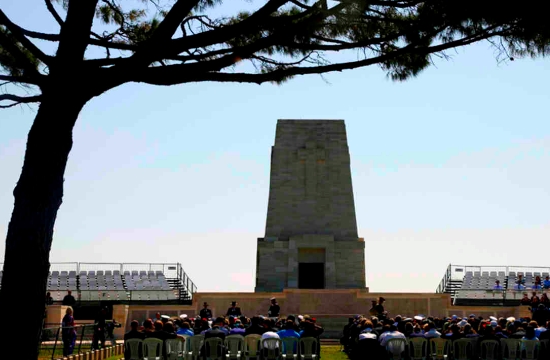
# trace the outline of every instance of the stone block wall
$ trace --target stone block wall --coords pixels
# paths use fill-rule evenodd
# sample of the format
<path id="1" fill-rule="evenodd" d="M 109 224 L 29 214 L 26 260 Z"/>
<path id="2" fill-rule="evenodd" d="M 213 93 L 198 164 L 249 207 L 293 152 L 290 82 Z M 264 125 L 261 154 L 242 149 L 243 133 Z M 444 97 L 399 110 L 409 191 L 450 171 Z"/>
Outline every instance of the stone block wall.
<path id="1" fill-rule="evenodd" d="M 348 150 L 345 124 L 343 120 L 279 120 L 277 126 L 275 144 L 272 148 L 269 196 L 265 236 L 286 239 L 292 236 L 307 234 L 321 234 L 332 235 L 338 240 L 357 238 L 357 227 L 351 177 L 349 149 Z"/>
<path id="2" fill-rule="evenodd" d="M 332 235 L 321 235 L 310 234 L 290 237 L 289 241 L 268 241 L 264 239 L 258 239 L 257 248 L 256 292 L 272 291 L 281 291 L 286 288 L 298 288 L 298 263 L 305 261 L 299 258 L 300 250 L 309 249 L 324 249 L 325 277 L 325 289 L 364 289 L 366 284 L 365 277 L 365 265 L 364 242 L 361 238 L 354 241 L 336 241 Z"/>
<path id="3" fill-rule="evenodd" d="M 266 291 L 280 291 L 286 287 L 287 287 L 288 281 L 289 258 L 288 251 L 289 241 L 264 241 L 263 239 L 259 239 L 257 245 L 257 258 L 256 281 L 256 286 L 255 291 L 263 292 Z"/>
<path id="4" fill-rule="evenodd" d="M 362 238 L 355 241 L 334 241 L 334 248 L 335 288 L 342 289 L 346 289 L 365 288 L 366 284 L 365 263 L 365 244 Z"/>

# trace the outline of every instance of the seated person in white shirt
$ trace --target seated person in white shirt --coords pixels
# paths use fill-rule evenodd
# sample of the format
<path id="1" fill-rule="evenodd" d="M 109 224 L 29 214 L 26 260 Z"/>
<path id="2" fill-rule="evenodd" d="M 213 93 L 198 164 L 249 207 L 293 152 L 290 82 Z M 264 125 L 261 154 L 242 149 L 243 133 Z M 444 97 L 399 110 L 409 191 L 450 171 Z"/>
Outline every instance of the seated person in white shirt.
<path id="1" fill-rule="evenodd" d="M 503 290 L 503 288 L 501 284 L 500 286 L 500 282 L 501 281 L 497 280 L 496 279 L 495 284 L 493 287 L 493 290 Z"/>
<path id="2" fill-rule="evenodd" d="M 280 339 L 280 337 L 276 332 L 270 331 L 268 331 L 261 335 L 261 342 L 263 347 L 263 340 L 266 339 L 274 338 L 276 339 Z M 272 344 L 267 348 L 273 349 L 278 347 L 278 345 L 279 344 L 275 343 L 275 347 L 271 347 L 274 345 Z"/>
<path id="3" fill-rule="evenodd" d="M 394 325 L 390 325 L 390 331 L 384 334 L 380 338 L 380 345 L 384 347 L 386 346 L 387 342 L 391 339 L 406 339 L 405 335 L 397 330 L 397 327 Z"/>
<path id="4" fill-rule="evenodd" d="M 430 321 L 428 324 L 428 329 L 429 329 L 424 335 L 424 337 L 428 339 L 433 338 L 437 338 L 441 337 L 441 333 L 438 332 L 434 323 Z"/>

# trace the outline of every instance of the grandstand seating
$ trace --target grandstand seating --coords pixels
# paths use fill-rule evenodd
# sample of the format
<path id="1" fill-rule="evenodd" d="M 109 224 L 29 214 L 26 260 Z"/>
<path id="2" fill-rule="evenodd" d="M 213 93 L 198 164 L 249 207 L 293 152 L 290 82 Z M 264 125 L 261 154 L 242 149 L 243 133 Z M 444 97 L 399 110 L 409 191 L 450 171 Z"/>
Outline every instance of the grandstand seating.
<path id="1" fill-rule="evenodd" d="M 183 287 L 183 282 L 173 278 L 169 281 L 163 271 L 125 270 L 91 270 L 71 271 L 55 271 L 49 273 L 47 285 L 47 290 L 55 301 L 61 301 L 69 289 L 73 291 L 73 295 L 82 301 L 164 301 L 180 299 L 180 291 Z"/>
<path id="2" fill-rule="evenodd" d="M 455 291 L 455 305 L 485 305 L 510 303 L 511 304 L 518 301 L 522 296 L 523 292 L 530 291 L 534 284 L 535 277 L 540 275 L 542 279 L 548 275 L 548 271 L 483 271 L 484 267 L 477 267 L 480 271 L 467 271 L 465 272 L 461 283 Z M 513 290 L 519 274 L 523 274 L 526 289 L 521 291 Z M 503 287 L 503 291 L 493 291 L 496 279 L 500 281 L 500 285 Z"/>

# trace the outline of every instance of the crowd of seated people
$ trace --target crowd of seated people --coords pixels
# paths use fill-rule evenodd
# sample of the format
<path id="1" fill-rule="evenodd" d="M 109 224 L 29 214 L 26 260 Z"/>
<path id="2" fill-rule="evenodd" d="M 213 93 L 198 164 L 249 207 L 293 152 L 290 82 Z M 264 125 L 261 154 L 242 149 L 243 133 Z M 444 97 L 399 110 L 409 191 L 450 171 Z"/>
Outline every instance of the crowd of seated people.
<path id="1" fill-rule="evenodd" d="M 545 292 L 539 296 L 536 292 L 532 292 L 531 296 L 529 297 L 528 293 L 524 293 L 522 299 L 520 300 L 520 304 L 523 305 L 531 305 L 533 309 L 537 309 L 539 305 L 543 305 L 546 309 L 550 307 L 550 300 Z"/>
<path id="2" fill-rule="evenodd" d="M 381 359 L 389 359 L 389 354 L 386 347 L 390 339 L 405 339 L 407 345 L 410 339 L 418 337 L 425 338 L 429 342 L 436 337 L 453 341 L 465 338 L 477 338 L 476 345 L 477 354 L 481 354 L 481 342 L 488 340 L 499 340 L 505 338 L 524 340 L 550 340 L 550 320 L 549 311 L 541 304 L 534 313 L 533 318 L 516 319 L 512 317 L 498 319 L 494 317 L 487 319 L 477 317 L 473 314 L 466 318 L 461 318 L 455 315 L 443 319 L 419 315 L 412 318 L 406 318 L 399 315 L 393 318 L 387 318 L 381 321 L 375 316 L 363 316 L 359 315 L 349 319 L 348 324 L 344 327 L 341 342 L 344 346 L 344 350 L 352 360 Z M 550 353 L 545 353 L 539 359 L 547 357 Z M 431 350 L 431 345 L 426 348 Z"/>
<path id="3" fill-rule="evenodd" d="M 250 318 L 243 315 L 239 316 L 220 316 L 212 319 L 197 317 L 191 318 L 184 315 L 174 318 L 157 313 L 154 319 L 147 319 L 141 324 L 136 320 L 131 321 L 131 330 L 125 334 L 124 340 L 137 338 L 144 339 L 151 337 L 160 339 L 164 341 L 178 337 L 204 335 L 205 340 L 211 337 L 217 337 L 223 340 L 230 335 L 240 335 L 245 336 L 253 334 L 261 335 L 262 339 L 269 338 L 277 338 L 282 339 L 288 337 L 302 338 L 309 337 L 318 338 L 325 330 L 318 325 L 315 318 L 305 315 L 270 318 L 258 315 Z M 162 351 L 166 353 L 166 345 Z M 319 354 L 320 347 L 316 353 Z"/>

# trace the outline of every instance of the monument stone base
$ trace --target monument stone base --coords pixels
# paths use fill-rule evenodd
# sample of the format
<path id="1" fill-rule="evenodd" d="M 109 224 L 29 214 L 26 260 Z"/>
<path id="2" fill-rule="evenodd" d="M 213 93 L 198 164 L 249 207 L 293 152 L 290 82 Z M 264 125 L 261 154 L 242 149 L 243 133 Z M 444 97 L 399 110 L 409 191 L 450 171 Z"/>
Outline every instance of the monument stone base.
<path id="1" fill-rule="evenodd" d="M 332 235 L 322 235 L 312 234 L 306 235 L 292 236 L 286 241 L 275 238 L 259 238 L 257 245 L 257 267 L 256 292 L 275 291 L 282 291 L 286 289 L 365 289 L 364 239 L 360 238 L 354 240 L 340 240 L 336 241 Z"/>

